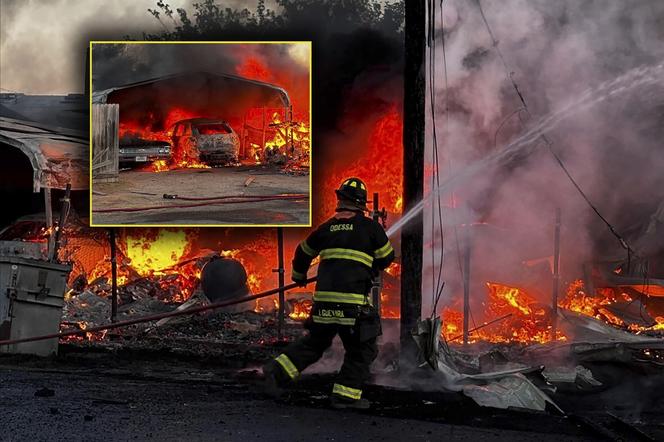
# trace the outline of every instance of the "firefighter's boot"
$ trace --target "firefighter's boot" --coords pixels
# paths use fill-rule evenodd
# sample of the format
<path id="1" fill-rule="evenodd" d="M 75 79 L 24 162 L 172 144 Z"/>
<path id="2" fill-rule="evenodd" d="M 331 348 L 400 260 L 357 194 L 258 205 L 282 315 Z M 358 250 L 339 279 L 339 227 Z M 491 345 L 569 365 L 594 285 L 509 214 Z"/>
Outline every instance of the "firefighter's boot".
<path id="1" fill-rule="evenodd" d="M 283 396 L 285 389 L 284 391 L 283 385 L 284 383 L 281 378 L 281 370 L 273 360 L 263 366 L 263 372 L 264 376 L 263 385 L 263 389 L 264 393 L 271 397 L 276 398 Z"/>
<path id="2" fill-rule="evenodd" d="M 356 399 L 348 399 L 333 395 L 330 400 L 332 408 L 339 409 L 359 409 L 364 410 L 369 409 L 371 405 L 370 401 L 364 398 Z"/>

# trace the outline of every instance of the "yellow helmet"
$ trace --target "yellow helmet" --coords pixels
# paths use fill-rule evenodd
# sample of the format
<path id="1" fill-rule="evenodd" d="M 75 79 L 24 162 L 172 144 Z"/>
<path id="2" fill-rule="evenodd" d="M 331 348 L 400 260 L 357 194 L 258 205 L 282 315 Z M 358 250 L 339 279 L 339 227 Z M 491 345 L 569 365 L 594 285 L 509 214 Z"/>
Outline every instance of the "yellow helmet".
<path id="1" fill-rule="evenodd" d="M 365 183 L 357 177 L 352 177 L 343 181 L 339 188 L 335 191 L 339 199 L 340 198 L 349 200 L 360 206 L 365 206 L 367 201 L 367 189 Z"/>

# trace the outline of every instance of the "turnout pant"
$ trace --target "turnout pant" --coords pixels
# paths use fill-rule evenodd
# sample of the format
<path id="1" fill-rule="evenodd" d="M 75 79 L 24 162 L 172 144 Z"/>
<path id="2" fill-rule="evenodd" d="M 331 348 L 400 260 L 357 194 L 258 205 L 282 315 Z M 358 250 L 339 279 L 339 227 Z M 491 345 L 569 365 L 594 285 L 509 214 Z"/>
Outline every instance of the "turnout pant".
<path id="1" fill-rule="evenodd" d="M 378 327 L 366 327 L 366 320 L 360 318 L 355 325 L 323 324 L 308 321 L 309 334 L 290 345 L 275 360 L 289 379 L 295 380 L 305 368 L 317 361 L 321 358 L 325 350 L 331 346 L 334 337 L 338 334 L 342 341 L 345 351 L 344 361 L 333 388 L 333 394 L 348 399 L 356 400 L 361 398 L 363 384 L 370 378 L 370 366 L 377 356 L 378 352 L 376 340 L 380 332 L 380 319 L 377 317 Z"/>

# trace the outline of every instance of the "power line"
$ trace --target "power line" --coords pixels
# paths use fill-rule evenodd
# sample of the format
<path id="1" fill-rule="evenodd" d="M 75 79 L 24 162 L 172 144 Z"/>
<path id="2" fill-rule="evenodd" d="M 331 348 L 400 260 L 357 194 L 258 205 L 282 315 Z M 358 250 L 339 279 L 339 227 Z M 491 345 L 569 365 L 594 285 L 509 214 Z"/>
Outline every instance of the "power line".
<path id="1" fill-rule="evenodd" d="M 432 161 L 434 165 L 431 181 L 431 192 L 435 188 L 440 185 L 438 145 L 437 137 L 435 99 L 436 55 L 435 16 L 435 0 L 429 0 L 428 5 L 428 35 L 429 57 L 429 82 L 430 108 L 432 123 Z M 435 316 L 437 304 L 444 288 L 444 284 L 442 276 L 444 261 L 444 231 L 442 211 L 442 207 L 440 203 L 440 199 L 432 199 L 432 218 L 431 239 L 432 249 L 431 253 L 432 259 L 432 316 Z M 438 213 L 439 233 L 441 240 L 441 248 L 437 276 L 434 269 L 436 265 L 435 242 L 436 236 L 435 232 L 436 216 L 436 202 L 438 207 Z"/>
<path id="2" fill-rule="evenodd" d="M 558 154 L 553 150 L 551 141 L 541 132 L 540 137 L 546 145 L 549 151 L 570 181 L 589 206 L 602 221 L 603 221 L 610 231 L 617 239 L 621 245 L 628 252 L 628 268 L 632 255 L 636 255 L 623 236 L 619 234 L 612 224 L 602 215 L 573 177 Z M 476 0 L 481 17 L 489 35 L 492 41 L 492 45 L 496 51 L 504 67 L 506 74 L 512 85 L 523 106 L 523 110 L 531 117 L 532 116 L 526 103 L 525 99 L 513 77 L 513 73 L 509 68 L 491 28 L 487 20 L 481 4 L 481 0 Z"/>

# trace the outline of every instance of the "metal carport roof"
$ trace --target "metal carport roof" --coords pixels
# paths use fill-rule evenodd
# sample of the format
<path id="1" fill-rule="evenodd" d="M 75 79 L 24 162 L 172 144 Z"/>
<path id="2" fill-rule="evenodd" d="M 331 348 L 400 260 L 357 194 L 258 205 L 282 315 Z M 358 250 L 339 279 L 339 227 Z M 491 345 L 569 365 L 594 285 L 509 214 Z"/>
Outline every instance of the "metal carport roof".
<path id="1" fill-rule="evenodd" d="M 72 190 L 84 190 L 89 188 L 89 155 L 87 134 L 73 130 L 49 126 L 29 121 L 0 117 L 0 142 L 19 149 L 28 157 L 33 169 L 33 192 L 39 192 L 42 186 L 57 189 L 65 189 L 67 183 L 71 184 Z"/>

